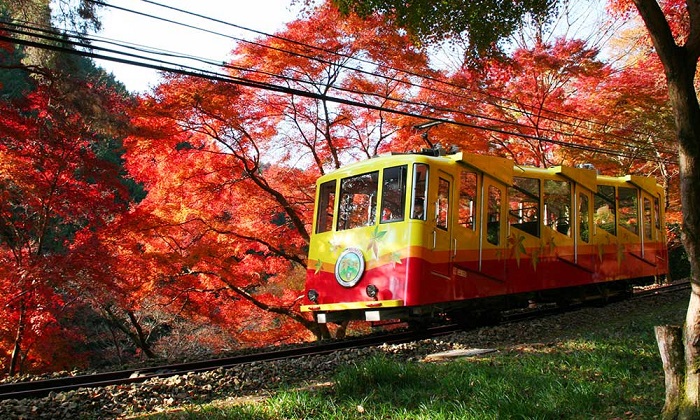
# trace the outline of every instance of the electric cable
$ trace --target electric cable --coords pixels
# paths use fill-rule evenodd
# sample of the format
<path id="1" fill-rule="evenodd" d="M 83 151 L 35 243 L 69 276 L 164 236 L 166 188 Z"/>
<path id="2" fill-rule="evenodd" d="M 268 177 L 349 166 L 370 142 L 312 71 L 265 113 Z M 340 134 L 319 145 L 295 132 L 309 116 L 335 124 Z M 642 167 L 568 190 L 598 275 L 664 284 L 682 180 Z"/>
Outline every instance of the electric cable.
<path id="1" fill-rule="evenodd" d="M 224 75 L 211 71 L 204 72 L 200 69 L 151 58 L 146 58 L 159 64 L 149 65 L 128 60 L 80 51 L 79 54 L 133 65 L 139 65 L 160 70 L 207 78 L 211 80 L 228 81 L 246 86 L 319 99 L 381 111 L 385 111 L 418 118 L 427 118 L 422 115 L 383 107 L 327 95 L 316 94 L 307 91 L 241 78 L 237 78 L 230 75 Z M 438 121 L 476 129 L 480 129 L 512 136 L 557 144 L 561 146 L 591 151 L 598 151 L 622 157 L 635 158 L 635 156 L 614 150 L 574 144 L 543 137 L 529 135 L 492 127 L 444 119 L 439 119 L 427 117 L 434 121 Z M 39 48 L 44 47 L 70 53 L 76 53 L 76 49 L 52 47 L 39 43 L 27 44 L 25 40 L 25 45 L 31 45 Z M 133 58 L 145 58 L 134 54 L 128 54 L 112 50 L 104 50 L 108 52 L 117 53 Z M 94 47 L 76 42 L 69 42 L 73 45 L 85 48 L 92 48 Z M 8 40 L 20 43 L 21 40 L 3 37 Z M 53 39 L 58 42 L 66 42 L 66 39 Z M 412 103 L 413 105 L 428 106 L 430 104 L 423 104 Z M 365 92 L 353 92 L 360 94 L 368 94 Z M 511 125 L 508 121 L 498 121 Z M 397 101 L 393 98 L 382 98 L 390 100 Z M 172 68 L 173 64 L 180 68 Z M 456 110 L 447 110 L 453 112 Z"/>
<path id="2" fill-rule="evenodd" d="M 334 86 L 332 87 L 337 90 L 360 95 L 372 95 L 384 100 L 389 100 L 410 105 L 416 105 L 424 107 L 430 107 L 435 111 L 440 111 L 445 113 L 460 114 L 468 117 L 495 122 L 511 126 L 519 126 L 526 130 L 532 130 L 532 126 L 514 121 L 510 121 L 499 119 L 485 115 L 481 115 L 448 108 L 443 108 L 432 106 L 428 104 L 396 98 L 388 98 L 369 92 L 359 91 L 342 87 Z M 182 57 L 199 61 L 203 63 L 246 72 L 252 72 L 299 83 L 314 86 L 313 82 L 296 78 L 274 74 L 257 70 L 246 69 L 228 64 L 222 64 L 221 62 L 182 54 L 165 52 L 146 47 L 136 48 L 132 46 L 130 48 L 149 53 L 164 55 L 174 57 Z M 588 140 L 595 141 L 599 141 L 598 139 L 581 134 L 567 133 L 555 130 L 545 127 L 540 127 L 539 130 L 558 134 L 569 137 L 577 137 Z M 105 38 L 93 37 L 94 40 L 86 40 L 86 42 L 92 45 L 83 47 L 90 48 L 96 48 L 91 42 L 95 40 L 105 42 Z M 645 144 L 642 149 L 652 152 L 657 152 L 657 149 L 648 149 Z M 626 143 L 622 144 L 616 143 L 626 147 L 630 145 Z M 80 39 L 85 39 L 85 36 L 79 35 Z M 116 42 L 112 41 L 113 44 L 124 45 Z M 385 76 L 372 74 L 380 78 Z"/>
<path id="3" fill-rule="evenodd" d="M 301 47 L 335 55 L 379 67 L 383 67 L 413 76 L 447 85 L 462 90 L 466 88 L 444 80 L 398 68 L 373 62 L 369 60 L 341 53 L 276 35 L 270 34 L 243 26 L 164 4 L 151 0 L 142 0 L 143 2 L 163 8 L 228 26 L 247 31 L 273 39 L 284 41 Z M 317 58 L 271 46 L 250 41 L 204 29 L 190 26 L 192 28 L 271 49 L 292 54 L 313 60 Z M 528 113 L 539 118 L 546 119 L 562 124 L 574 126 L 574 124 L 566 121 L 556 120 L 550 117 L 520 108 L 509 108 L 499 104 L 491 103 L 494 107 L 503 108 L 513 112 L 522 113 Z M 592 124 L 602 126 L 605 124 L 555 111 L 540 109 L 541 111 Z M 520 104 L 508 98 L 501 97 L 485 92 L 478 92 L 470 91 L 479 95 L 493 98 L 498 100 Z M 362 72 L 378 77 L 385 77 L 385 76 L 355 68 L 342 66 L 350 70 Z M 86 0 L 99 5 L 109 7 L 119 7 L 97 0 Z M 599 132 L 609 137 L 617 137 L 630 142 L 630 139 L 608 132 Z M 476 103 L 481 103 L 476 99 L 468 96 L 460 95 L 460 97 Z M 140 12 L 133 12 L 156 19 L 163 18 Z M 438 93 L 447 94 L 455 93 L 437 90 Z M 416 87 L 427 89 L 422 85 L 412 85 Z M 131 9 L 121 8 L 119 9 L 132 12 Z M 543 128 L 551 132 L 557 131 L 547 128 Z M 557 132 L 567 136 L 573 134 Z M 646 135 L 643 131 L 636 134 Z M 629 131 L 623 127 L 616 128 Z"/>

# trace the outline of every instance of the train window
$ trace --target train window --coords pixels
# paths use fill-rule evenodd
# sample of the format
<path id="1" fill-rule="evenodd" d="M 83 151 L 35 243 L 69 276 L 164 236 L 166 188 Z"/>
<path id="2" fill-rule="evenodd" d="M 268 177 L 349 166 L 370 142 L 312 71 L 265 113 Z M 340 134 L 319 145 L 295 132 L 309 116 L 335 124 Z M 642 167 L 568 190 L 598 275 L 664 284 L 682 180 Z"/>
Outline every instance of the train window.
<path id="1" fill-rule="evenodd" d="M 618 205 L 619 213 L 619 225 L 624 228 L 638 235 L 639 228 L 638 219 L 638 190 L 634 188 L 623 187 L 619 187 L 618 190 L 619 201 Z"/>
<path id="2" fill-rule="evenodd" d="M 587 243 L 589 242 L 589 200 L 588 196 L 584 194 L 579 194 L 579 226 L 580 236 L 581 240 Z"/>
<path id="3" fill-rule="evenodd" d="M 502 191 L 498 188 L 494 186 L 489 186 L 488 195 L 488 202 L 487 241 L 494 245 L 500 245 L 500 220 L 502 196 Z"/>
<path id="4" fill-rule="evenodd" d="M 594 197 L 594 222 L 596 226 L 601 228 L 614 235 L 616 235 L 616 224 L 615 201 L 615 186 L 598 185 L 598 190 Z"/>
<path id="5" fill-rule="evenodd" d="M 459 224 L 469 229 L 475 229 L 474 216 L 474 211 L 476 207 L 477 175 L 475 172 L 462 171 L 460 177 L 459 215 Z"/>
<path id="6" fill-rule="evenodd" d="M 539 179 L 514 177 L 513 184 L 509 189 L 508 195 L 509 203 L 509 224 L 513 227 L 517 228 L 534 236 L 540 237 L 539 226 L 540 188 Z"/>
<path id="7" fill-rule="evenodd" d="M 446 230 L 448 229 L 449 196 L 450 186 L 450 182 L 442 178 L 439 178 L 438 191 L 438 198 L 436 212 L 436 223 L 437 227 Z"/>
<path id="8" fill-rule="evenodd" d="M 652 214 L 651 201 L 647 198 L 643 198 L 644 210 L 644 234 L 647 239 L 652 239 Z"/>
<path id="9" fill-rule="evenodd" d="M 546 226 L 567 236 L 571 236 L 571 210 L 571 189 L 570 182 L 566 181 L 544 180 L 544 221 Z"/>
<path id="10" fill-rule="evenodd" d="M 382 212 L 381 223 L 389 223 L 404 220 L 404 215 L 406 192 L 407 170 L 407 165 L 402 166 L 383 169 L 382 207 Z"/>
<path id="11" fill-rule="evenodd" d="M 425 210 L 425 198 L 427 194 L 428 165 L 422 164 L 414 164 L 413 171 L 413 190 L 411 212 L 411 219 L 425 220 L 426 211 Z"/>
<path id="12" fill-rule="evenodd" d="M 376 219 L 377 195 L 378 187 L 378 171 L 369 173 L 343 179 L 340 186 L 340 198 L 337 231 L 359 227 L 373 225 Z"/>
<path id="13" fill-rule="evenodd" d="M 333 216 L 334 212 L 335 196 L 336 180 L 332 180 L 324 183 L 320 186 L 317 210 L 316 233 L 323 233 L 332 229 Z"/>
<path id="14" fill-rule="evenodd" d="M 661 228 L 660 223 L 660 201 L 658 197 L 654 197 L 654 214 L 655 226 L 657 230 Z"/>

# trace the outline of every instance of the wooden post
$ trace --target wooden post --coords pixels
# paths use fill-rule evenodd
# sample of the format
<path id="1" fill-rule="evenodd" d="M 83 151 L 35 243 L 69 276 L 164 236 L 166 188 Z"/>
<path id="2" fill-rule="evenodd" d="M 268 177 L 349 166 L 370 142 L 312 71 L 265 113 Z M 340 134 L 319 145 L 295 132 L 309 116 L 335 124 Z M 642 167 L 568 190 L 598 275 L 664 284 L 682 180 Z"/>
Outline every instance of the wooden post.
<path id="1" fill-rule="evenodd" d="M 665 404 L 663 410 L 663 419 L 675 419 L 678 415 L 680 402 L 683 400 L 681 393 L 684 381 L 685 363 L 682 334 L 682 327 L 667 325 L 665 326 L 655 326 L 655 332 L 656 338 L 660 353 L 665 377 L 665 385 L 666 391 Z"/>

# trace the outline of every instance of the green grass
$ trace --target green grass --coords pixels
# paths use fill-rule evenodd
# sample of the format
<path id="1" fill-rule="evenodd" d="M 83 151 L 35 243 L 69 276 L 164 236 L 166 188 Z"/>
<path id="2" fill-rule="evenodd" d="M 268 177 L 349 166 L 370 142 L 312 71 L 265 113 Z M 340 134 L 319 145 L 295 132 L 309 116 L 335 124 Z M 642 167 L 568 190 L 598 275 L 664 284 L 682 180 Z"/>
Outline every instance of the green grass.
<path id="1" fill-rule="evenodd" d="M 319 390 L 296 391 L 291 389 L 283 390 L 264 402 L 223 408 L 200 406 L 177 414 L 177 418 L 250 419 L 431 419 L 574 419 L 655 418 L 660 413 L 664 400 L 663 374 L 653 331 L 655 325 L 682 322 L 686 307 L 684 301 L 677 304 L 653 308 L 643 314 L 629 314 L 617 319 L 605 319 L 595 331 L 573 332 L 574 338 L 555 343 L 526 346 L 481 357 L 440 363 L 406 362 L 382 356 L 361 360 L 336 372 L 333 386 Z"/>

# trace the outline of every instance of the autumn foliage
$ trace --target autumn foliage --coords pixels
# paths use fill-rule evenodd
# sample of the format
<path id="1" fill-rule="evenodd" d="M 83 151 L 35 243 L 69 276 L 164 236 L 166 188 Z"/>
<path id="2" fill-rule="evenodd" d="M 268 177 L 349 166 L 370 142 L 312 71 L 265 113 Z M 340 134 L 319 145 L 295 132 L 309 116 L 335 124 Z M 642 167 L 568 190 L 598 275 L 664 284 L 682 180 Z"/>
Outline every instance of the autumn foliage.
<path id="1" fill-rule="evenodd" d="M 298 310 L 304 279 L 316 178 L 347 163 L 384 153 L 420 149 L 428 141 L 476 152 L 510 157 L 518 163 L 544 167 L 591 163 L 607 174 L 639 173 L 654 175 L 676 195 L 672 179 L 677 170 L 668 143 L 671 120 L 657 62 L 644 53 L 620 68 L 604 61 L 598 50 L 577 39 L 559 39 L 513 50 L 508 56 L 449 71 L 432 66 L 430 53 L 382 18 L 343 17 L 331 5 L 322 5 L 307 17 L 296 20 L 275 35 L 233 45 L 232 60 L 223 69 L 237 83 L 171 74 L 149 93 L 127 100 L 117 88 L 88 77 L 68 83 L 66 75 L 45 70 L 18 99 L 0 98 L 0 290 L 0 368 L 6 373 L 60 369 L 90 363 L 98 346 L 114 360 L 174 353 L 166 342 L 197 343 L 181 350 L 194 352 L 197 345 L 217 351 L 237 346 L 256 346 L 311 339 L 322 332 Z M 437 125 L 427 131 L 414 127 L 431 119 L 454 122 Z M 2 44 L 3 51 L 12 52 L 14 46 Z"/>
<path id="2" fill-rule="evenodd" d="M 75 92 L 66 92 L 47 73 L 45 82 L 35 84 L 25 96 L 17 100 L 0 102 L 0 175 L 0 244 L 0 286 L 3 291 L 0 307 L 0 340 L 3 344 L 2 366 L 11 373 L 18 371 L 20 367 L 44 369 L 70 366 L 82 357 L 74 349 L 76 343 L 84 341 L 81 332 L 73 328 L 68 321 L 76 308 L 75 301 L 83 299 L 84 284 L 80 281 L 81 270 L 94 266 L 94 261 L 86 261 L 87 267 L 75 264 L 75 256 L 69 251 L 74 239 L 84 229 L 99 229 L 107 225 L 114 215 L 126 209 L 126 189 L 119 179 L 119 167 L 99 156 L 100 148 L 106 144 L 94 128 L 100 124 L 89 115 L 81 115 L 76 110 L 71 97 Z M 113 100 L 109 91 L 101 91 L 101 86 L 83 86 L 97 96 L 102 94 L 106 102 Z M 102 276 L 91 287 L 109 287 L 109 277 Z M 115 110 L 120 106 L 117 100 L 109 105 Z"/>

